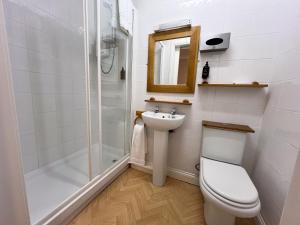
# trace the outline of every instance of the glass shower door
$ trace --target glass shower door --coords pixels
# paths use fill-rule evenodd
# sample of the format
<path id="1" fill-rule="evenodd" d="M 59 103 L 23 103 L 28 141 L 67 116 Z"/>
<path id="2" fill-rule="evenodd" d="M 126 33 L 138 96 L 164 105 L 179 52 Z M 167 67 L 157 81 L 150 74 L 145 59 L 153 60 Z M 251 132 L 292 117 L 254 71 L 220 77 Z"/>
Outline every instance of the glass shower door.
<path id="1" fill-rule="evenodd" d="M 120 29 L 118 19 L 118 7 L 117 0 L 94 0 L 78 1 L 66 0 L 62 2 L 40 1 L 4 0 L 6 24 L 7 29 L 12 69 L 12 73 L 18 118 L 22 157 L 28 204 L 32 224 L 42 224 L 75 198 L 92 179 L 104 173 L 125 155 L 129 148 L 130 113 L 131 69 L 129 61 L 128 47 L 131 42 L 129 36 Z M 101 24 L 97 24 L 100 10 Z"/>
<path id="2" fill-rule="evenodd" d="M 29 210 L 32 224 L 42 221 L 61 205 L 65 201 L 89 182 L 87 115 L 85 61 L 84 46 L 83 1 L 66 0 L 62 2 L 41 1 L 4 0 L 6 27 L 8 32 L 9 48 L 11 60 L 12 72 L 18 119 L 24 173 Z"/>
<path id="3" fill-rule="evenodd" d="M 111 166 L 125 155 L 126 144 L 127 144 L 125 136 L 128 106 L 127 95 L 128 97 L 128 76 L 130 76 L 127 70 L 128 56 L 128 35 L 122 31 L 119 25 L 118 7 L 117 0 L 101 0 L 100 14 L 101 18 L 100 42 L 101 50 L 101 108 L 102 152 L 102 169 L 105 170 Z"/>

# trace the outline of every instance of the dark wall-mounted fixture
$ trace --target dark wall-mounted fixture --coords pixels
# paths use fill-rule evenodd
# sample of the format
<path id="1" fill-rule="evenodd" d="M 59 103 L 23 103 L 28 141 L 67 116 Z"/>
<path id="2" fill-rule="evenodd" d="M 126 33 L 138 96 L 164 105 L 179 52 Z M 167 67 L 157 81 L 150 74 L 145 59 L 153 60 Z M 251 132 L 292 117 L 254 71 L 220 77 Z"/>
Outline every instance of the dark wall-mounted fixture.
<path id="1" fill-rule="evenodd" d="M 232 33 L 222 33 L 220 34 L 212 35 L 207 37 L 202 38 L 200 50 L 200 52 L 210 52 L 219 51 L 223 51 L 229 48 L 230 38 L 230 34 Z"/>

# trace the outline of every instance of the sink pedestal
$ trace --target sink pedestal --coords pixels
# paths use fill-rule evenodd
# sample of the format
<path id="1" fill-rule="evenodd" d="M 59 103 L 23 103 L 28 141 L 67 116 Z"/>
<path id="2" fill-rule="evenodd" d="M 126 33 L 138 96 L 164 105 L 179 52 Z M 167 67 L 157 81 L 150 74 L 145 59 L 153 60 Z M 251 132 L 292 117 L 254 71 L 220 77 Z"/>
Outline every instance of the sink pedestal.
<path id="1" fill-rule="evenodd" d="M 153 157 L 153 184 L 157 186 L 163 186 L 165 183 L 167 172 L 167 167 L 168 147 L 168 141 L 169 131 L 164 131 L 154 130 L 154 143 L 153 150 L 154 148 Z"/>
<path id="2" fill-rule="evenodd" d="M 184 120 L 185 115 L 180 115 L 172 113 L 172 114 L 168 113 L 154 112 L 148 111 L 142 113 L 142 117 L 145 124 L 150 128 L 154 129 L 154 134 L 153 167 L 153 184 L 157 186 L 163 186 L 165 183 L 167 172 L 167 164 L 168 148 L 168 144 L 169 130 L 174 130 L 181 126 Z"/>

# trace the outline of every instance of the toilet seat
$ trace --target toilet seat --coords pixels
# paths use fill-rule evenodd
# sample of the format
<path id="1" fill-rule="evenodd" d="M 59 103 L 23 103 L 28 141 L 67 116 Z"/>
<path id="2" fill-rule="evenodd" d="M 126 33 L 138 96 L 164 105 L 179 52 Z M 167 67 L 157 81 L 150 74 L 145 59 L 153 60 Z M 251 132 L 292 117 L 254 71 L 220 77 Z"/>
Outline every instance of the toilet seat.
<path id="1" fill-rule="evenodd" d="M 260 209 L 260 203 L 257 191 L 247 173 L 243 168 L 239 166 L 217 161 L 201 157 L 201 163 L 200 186 L 202 191 L 206 198 L 213 202 L 218 206 L 226 211 L 231 214 L 240 217 L 251 217 L 256 216 Z"/>
<path id="2" fill-rule="evenodd" d="M 203 158 L 202 162 L 202 166 L 203 178 L 206 185 L 217 194 L 230 201 L 235 202 L 241 204 L 251 204 L 256 202 L 258 198 L 258 194 L 256 189 L 244 168 L 236 165 L 221 162 L 214 160 Z"/>

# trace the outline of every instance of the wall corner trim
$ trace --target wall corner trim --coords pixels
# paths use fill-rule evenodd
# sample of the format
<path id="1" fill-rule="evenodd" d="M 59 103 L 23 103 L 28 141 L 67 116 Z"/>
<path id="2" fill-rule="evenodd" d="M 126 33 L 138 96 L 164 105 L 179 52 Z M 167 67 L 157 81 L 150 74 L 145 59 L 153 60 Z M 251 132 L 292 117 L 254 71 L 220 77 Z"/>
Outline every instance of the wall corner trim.
<path id="1" fill-rule="evenodd" d="M 259 214 L 255 219 L 256 224 L 259 225 L 266 225 L 266 224 L 260 212 Z"/>

